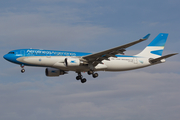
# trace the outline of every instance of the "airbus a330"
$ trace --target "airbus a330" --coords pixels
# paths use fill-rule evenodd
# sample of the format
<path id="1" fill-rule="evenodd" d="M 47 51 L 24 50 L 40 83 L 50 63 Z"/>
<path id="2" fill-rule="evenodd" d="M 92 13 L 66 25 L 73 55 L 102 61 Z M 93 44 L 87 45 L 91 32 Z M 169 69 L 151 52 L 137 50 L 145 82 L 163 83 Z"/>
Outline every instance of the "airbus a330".
<path id="1" fill-rule="evenodd" d="M 179 54 L 177 53 L 170 54 L 163 56 L 162 55 L 162 54 L 168 35 L 167 33 L 160 33 L 143 51 L 136 55 L 131 56 L 125 55 L 124 56 L 124 51 L 126 51 L 126 48 L 146 40 L 149 38 L 150 34 L 147 35 L 141 39 L 138 40 L 133 42 L 100 52 L 94 53 L 75 52 L 65 51 L 48 50 L 36 49 L 21 49 L 10 51 L 8 54 L 4 55 L 4 59 L 13 63 L 18 64 L 22 67 L 21 72 L 24 73 L 25 71 L 24 66 L 26 66 L 47 67 L 45 71 L 46 76 L 54 77 L 55 76 L 63 75 L 68 73 L 68 71 L 73 71 L 77 73 L 77 75 L 76 79 L 82 81 L 80 82 L 84 83 L 88 80 L 82 76 L 81 72 L 87 72 L 89 76 L 90 75 L 95 78 L 99 76 L 98 75 L 97 71 L 123 71 L 136 69 L 145 67 L 165 62 L 165 59 L 174 55 Z"/>

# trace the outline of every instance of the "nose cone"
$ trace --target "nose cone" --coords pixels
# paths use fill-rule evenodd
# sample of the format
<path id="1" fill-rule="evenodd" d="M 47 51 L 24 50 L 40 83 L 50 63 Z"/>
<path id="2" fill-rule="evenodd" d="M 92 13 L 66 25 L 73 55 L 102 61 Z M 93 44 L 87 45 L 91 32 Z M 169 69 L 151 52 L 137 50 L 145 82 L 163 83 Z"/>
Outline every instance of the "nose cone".
<path id="1" fill-rule="evenodd" d="M 7 54 L 2 57 L 7 60 L 8 60 L 8 55 Z"/>
<path id="2" fill-rule="evenodd" d="M 13 63 L 17 63 L 19 61 L 15 60 L 17 59 L 17 56 L 13 54 L 7 54 L 3 56 L 4 59 L 8 61 Z"/>
<path id="3" fill-rule="evenodd" d="M 8 61 L 11 61 L 12 60 L 12 56 L 8 54 L 7 54 L 2 57 Z"/>

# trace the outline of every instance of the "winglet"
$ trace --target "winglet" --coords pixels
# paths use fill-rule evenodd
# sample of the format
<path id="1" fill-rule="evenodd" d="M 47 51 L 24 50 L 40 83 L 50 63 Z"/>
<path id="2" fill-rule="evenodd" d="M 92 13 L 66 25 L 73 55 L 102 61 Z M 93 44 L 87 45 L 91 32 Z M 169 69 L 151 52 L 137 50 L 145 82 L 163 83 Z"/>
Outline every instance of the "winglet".
<path id="1" fill-rule="evenodd" d="M 150 34 L 148 34 L 142 38 L 144 39 L 145 40 L 149 38 Z"/>

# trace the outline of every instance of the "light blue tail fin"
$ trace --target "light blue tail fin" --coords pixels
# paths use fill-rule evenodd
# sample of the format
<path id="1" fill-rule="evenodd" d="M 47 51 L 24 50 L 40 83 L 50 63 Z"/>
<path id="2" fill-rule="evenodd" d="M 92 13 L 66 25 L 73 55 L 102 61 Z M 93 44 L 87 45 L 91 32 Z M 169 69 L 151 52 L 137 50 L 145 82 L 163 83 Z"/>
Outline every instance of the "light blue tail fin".
<path id="1" fill-rule="evenodd" d="M 160 33 L 146 48 L 140 53 L 137 55 L 135 56 L 138 56 L 151 57 L 156 58 L 162 56 L 162 51 L 163 53 L 164 48 L 168 35 L 167 33 Z"/>

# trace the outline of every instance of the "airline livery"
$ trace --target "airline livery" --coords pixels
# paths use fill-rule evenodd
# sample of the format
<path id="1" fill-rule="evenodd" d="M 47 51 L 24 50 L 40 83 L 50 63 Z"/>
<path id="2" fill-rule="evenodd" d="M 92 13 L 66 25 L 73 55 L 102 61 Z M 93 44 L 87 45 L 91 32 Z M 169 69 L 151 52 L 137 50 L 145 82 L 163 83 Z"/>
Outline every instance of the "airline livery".
<path id="1" fill-rule="evenodd" d="M 136 55 L 132 56 L 124 55 L 124 51 L 126 51 L 125 49 L 131 46 L 146 40 L 149 38 L 150 34 L 147 35 L 141 39 L 138 40 L 127 44 L 110 49 L 92 54 L 92 53 L 75 52 L 65 51 L 48 50 L 36 49 L 21 49 L 10 51 L 8 54 L 4 55 L 4 59 L 13 63 L 18 64 L 22 67 L 21 72 L 24 73 L 25 71 L 24 66 L 26 66 L 47 67 L 45 71 L 46 76 L 50 76 L 51 77 L 56 76 L 63 75 L 68 73 L 68 71 L 73 71 L 77 73 L 78 74 L 76 78 L 77 80 L 81 80 L 82 84 L 86 82 L 86 78 L 83 78 L 81 72 L 87 72 L 88 75 L 93 75 L 91 76 L 95 78 L 98 77 L 98 73 L 95 71 L 123 71 L 136 69 L 145 67 L 165 62 L 165 58 L 171 57 L 172 56 L 177 54 L 179 53 L 170 54 L 163 56 L 162 55 L 162 54 L 166 40 L 167 40 L 168 34 L 164 33 L 160 33 L 143 51 Z"/>

